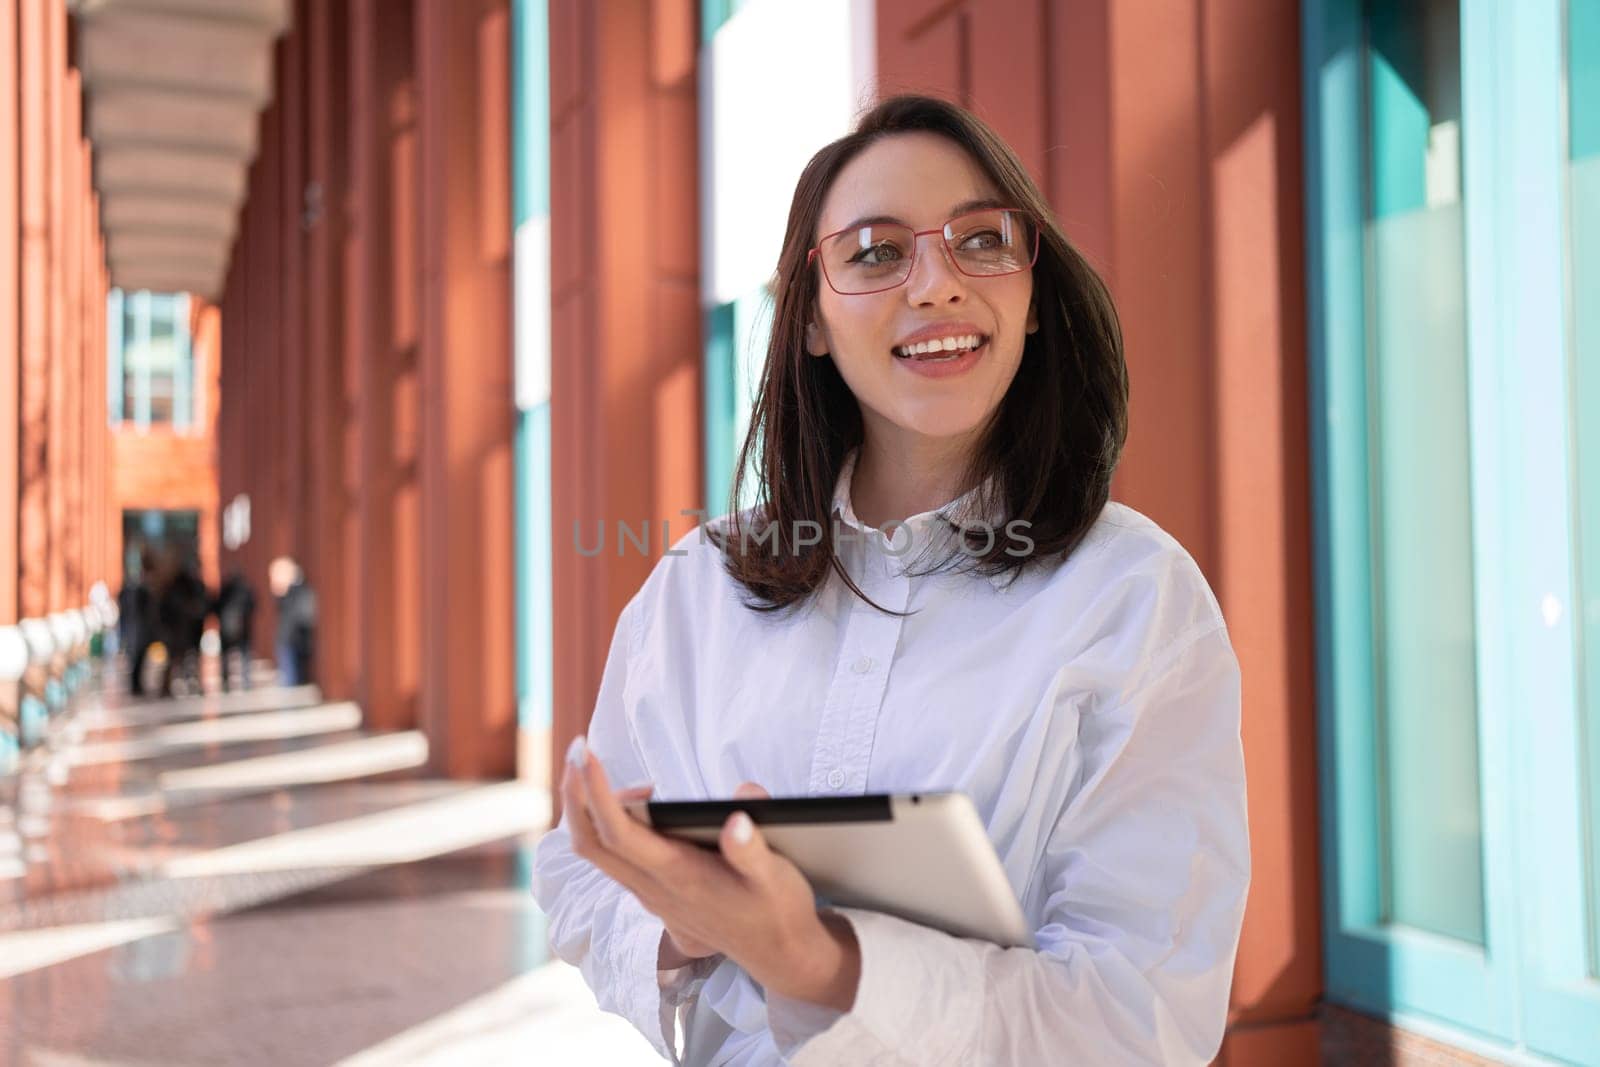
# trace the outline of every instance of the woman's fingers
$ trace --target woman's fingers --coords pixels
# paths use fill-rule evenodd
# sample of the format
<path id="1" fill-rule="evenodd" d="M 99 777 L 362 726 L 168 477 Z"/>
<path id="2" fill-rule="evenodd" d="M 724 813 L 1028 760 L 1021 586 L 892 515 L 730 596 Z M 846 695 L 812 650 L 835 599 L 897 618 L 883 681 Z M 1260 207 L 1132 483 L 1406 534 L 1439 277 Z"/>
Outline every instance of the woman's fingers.
<path id="1" fill-rule="evenodd" d="M 653 792 L 653 785 L 643 785 L 618 791 L 616 795 L 618 799 L 624 806 L 624 810 L 643 825 L 649 826 L 649 820 L 641 805 L 634 804 L 638 801 L 647 801 Z"/>
<path id="2" fill-rule="evenodd" d="M 570 766 L 564 770 L 561 788 L 564 808 L 574 853 L 587 860 L 637 895 L 653 890 L 655 880 L 646 872 L 607 846 L 598 830 L 591 810 L 582 793 L 580 773 Z"/>
<path id="3" fill-rule="evenodd" d="M 639 866 L 650 868 L 661 866 L 676 858 L 676 853 L 664 839 L 641 825 L 627 814 L 616 794 L 612 791 L 601 761 L 591 755 L 579 773 L 587 788 L 591 815 L 600 839 L 608 848 L 621 854 Z"/>
<path id="4" fill-rule="evenodd" d="M 740 811 L 731 815 L 724 823 L 719 842 L 721 854 L 731 866 L 753 884 L 765 887 L 771 880 L 774 856 L 766 842 L 764 836 L 747 813 Z"/>
<path id="5" fill-rule="evenodd" d="M 762 855 L 770 856 L 764 837 L 747 813 L 740 811 L 729 817 L 724 824 L 719 844 L 723 855 L 733 867 L 748 878 L 763 880 L 767 868 Z M 734 789 L 734 799 L 764 799 L 770 797 L 769 791 L 757 783 L 746 780 Z"/>

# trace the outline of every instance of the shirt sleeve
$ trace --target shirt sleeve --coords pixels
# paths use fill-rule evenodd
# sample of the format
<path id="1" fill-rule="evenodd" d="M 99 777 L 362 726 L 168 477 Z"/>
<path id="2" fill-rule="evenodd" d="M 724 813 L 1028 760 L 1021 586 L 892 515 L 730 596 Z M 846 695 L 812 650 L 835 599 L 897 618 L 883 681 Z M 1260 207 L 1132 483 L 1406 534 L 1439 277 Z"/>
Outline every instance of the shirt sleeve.
<path id="1" fill-rule="evenodd" d="M 861 949 L 861 976 L 852 1008 L 844 1014 L 768 994 L 768 1022 L 777 1046 L 793 1066 L 1063 1063 L 1170 1065 L 1209 1064 L 1220 1048 L 1250 875 L 1238 664 L 1220 619 L 1173 643 L 1134 692 L 1114 707 L 1080 714 L 1077 781 L 1047 840 L 1042 860 L 1046 905 L 1035 948 L 1005 948 L 977 939 L 961 938 L 887 914 L 847 907 L 833 909 L 850 921 Z"/>
<path id="2" fill-rule="evenodd" d="M 665 928 L 660 919 L 645 909 L 632 892 L 572 851 L 568 815 L 564 812 L 558 825 L 545 834 L 534 851 L 533 894 L 547 916 L 550 945 L 557 957 L 578 967 L 602 1010 L 623 1016 L 648 1039 L 660 1056 L 679 1064 L 673 1023 L 676 1005 L 664 996 L 659 969 L 659 948 Z M 603 763 L 615 788 L 642 783 L 647 774 L 630 738 L 623 702 L 632 650 L 635 600 L 620 615 L 608 654 L 597 701 L 586 736 L 588 747 Z"/>

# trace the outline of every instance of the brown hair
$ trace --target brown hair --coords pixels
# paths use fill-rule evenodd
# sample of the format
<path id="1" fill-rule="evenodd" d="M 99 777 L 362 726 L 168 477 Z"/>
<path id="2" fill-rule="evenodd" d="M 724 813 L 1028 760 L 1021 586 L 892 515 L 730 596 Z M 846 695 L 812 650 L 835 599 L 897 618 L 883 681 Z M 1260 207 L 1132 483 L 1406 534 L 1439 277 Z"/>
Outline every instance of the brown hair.
<path id="1" fill-rule="evenodd" d="M 942 135 L 967 150 L 1011 204 L 1027 213 L 1040 228 L 1040 251 L 1032 272 L 1039 329 L 1028 336 L 1014 380 L 978 440 L 965 485 L 993 485 L 999 499 L 984 502 L 986 509 L 1026 521 L 1034 552 L 1019 557 L 1003 538 L 989 538 L 988 551 L 951 552 L 942 565 L 964 554 L 974 570 L 1015 580 L 1031 562 L 1065 558 L 1080 544 L 1109 499 L 1111 478 L 1127 437 L 1128 382 L 1119 321 L 1102 279 L 1061 232 L 1048 203 L 1009 146 L 978 117 L 951 102 L 905 94 L 885 100 L 860 117 L 854 130 L 813 155 L 796 184 L 772 290 L 775 306 L 765 363 L 731 497 L 740 500 L 748 468 L 757 474 L 757 503 L 744 514 L 734 510 L 727 525 L 708 524 L 707 534 L 724 554 L 725 567 L 756 599 L 748 607 L 766 612 L 801 604 L 820 588 L 834 569 L 855 594 L 872 603 L 841 566 L 833 541 L 832 498 L 844 459 L 863 439 L 860 407 L 830 357 L 811 357 L 805 349 L 805 325 L 814 318 L 821 268 L 808 263 L 826 194 L 841 170 L 870 145 L 888 136 L 919 130 Z M 797 525 L 823 531 L 820 544 L 796 544 Z"/>

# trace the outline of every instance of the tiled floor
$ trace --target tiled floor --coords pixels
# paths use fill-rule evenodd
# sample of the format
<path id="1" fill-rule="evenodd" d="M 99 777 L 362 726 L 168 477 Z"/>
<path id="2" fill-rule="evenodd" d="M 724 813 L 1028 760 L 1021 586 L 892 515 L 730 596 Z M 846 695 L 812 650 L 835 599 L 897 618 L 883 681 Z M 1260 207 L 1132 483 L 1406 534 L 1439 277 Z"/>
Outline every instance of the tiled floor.
<path id="1" fill-rule="evenodd" d="M 546 957 L 543 918 L 527 889 L 532 847 L 548 813 L 548 796 L 521 784 L 440 782 L 417 777 L 427 748 L 418 734 L 366 736 L 345 706 L 320 703 L 314 690 L 277 690 L 132 705 L 113 696 L 85 699 L 49 755 L 36 752 L 21 780 L 0 781 L 0 1066 L 208 1065 L 576 1064 L 625 1067 L 662 1062 L 622 1019 L 599 1012 L 575 969 Z"/>

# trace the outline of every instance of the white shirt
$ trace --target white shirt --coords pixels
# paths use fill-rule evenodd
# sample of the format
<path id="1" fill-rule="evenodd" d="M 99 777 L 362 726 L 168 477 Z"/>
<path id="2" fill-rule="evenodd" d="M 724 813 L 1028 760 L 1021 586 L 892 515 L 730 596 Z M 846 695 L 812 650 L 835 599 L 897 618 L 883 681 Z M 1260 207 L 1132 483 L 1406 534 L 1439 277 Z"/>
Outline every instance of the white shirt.
<path id="1" fill-rule="evenodd" d="M 747 592 L 724 572 L 719 551 L 697 530 L 679 540 L 620 614 L 587 738 L 615 788 L 651 781 L 660 800 L 726 798 L 747 779 L 779 796 L 959 790 L 971 797 L 1035 934 L 1037 949 L 1003 948 L 864 909 L 834 907 L 851 922 L 862 952 L 861 984 L 849 1013 L 767 996 L 740 966 L 721 955 L 671 973 L 656 971 L 663 924 L 617 883 L 571 852 L 566 817 L 536 848 L 534 887 L 557 956 L 579 967 L 603 1009 L 623 1015 L 668 1059 L 701 1067 L 764 1065 L 1205 1064 L 1220 1046 L 1250 873 L 1238 667 L 1217 602 L 1196 564 L 1178 543 L 1136 510 L 1111 502 L 1067 562 L 1030 571 L 1011 586 L 974 574 L 910 576 L 917 553 L 856 519 L 850 494 L 853 453 L 839 478 L 833 511 L 852 538 L 838 546 L 843 564 L 868 597 L 909 617 L 886 616 L 853 595 L 834 574 L 812 605 L 789 617 L 746 609 Z M 944 515 L 974 516 L 972 494 L 906 521 L 917 537 L 940 537 Z M 692 1036 L 682 1059 L 673 1036 L 680 1004 Z"/>

